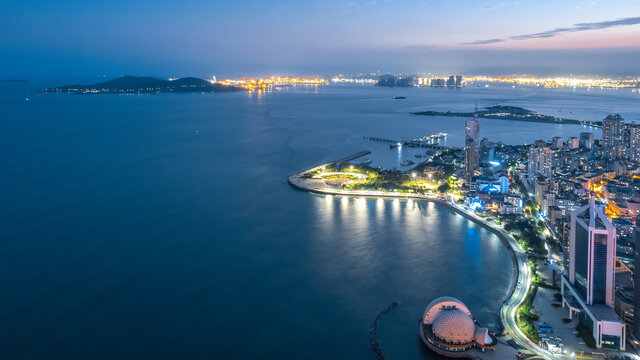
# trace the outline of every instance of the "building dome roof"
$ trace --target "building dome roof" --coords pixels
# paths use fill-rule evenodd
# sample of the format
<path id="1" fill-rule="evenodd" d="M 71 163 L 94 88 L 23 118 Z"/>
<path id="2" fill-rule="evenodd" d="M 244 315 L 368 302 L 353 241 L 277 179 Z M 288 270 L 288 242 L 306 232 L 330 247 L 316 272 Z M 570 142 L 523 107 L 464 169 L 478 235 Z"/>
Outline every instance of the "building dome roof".
<path id="1" fill-rule="evenodd" d="M 423 316 L 423 324 L 432 324 L 441 312 L 446 310 L 455 308 L 463 312 L 471 318 L 471 313 L 469 309 L 459 300 L 455 298 L 451 297 L 440 297 L 433 300 L 427 307 Z"/>
<path id="2" fill-rule="evenodd" d="M 473 342 L 475 336 L 476 328 L 471 316 L 465 312 L 456 308 L 440 311 L 433 321 L 432 330 L 434 335 L 435 335 L 442 340 L 454 344 L 468 344 Z"/>

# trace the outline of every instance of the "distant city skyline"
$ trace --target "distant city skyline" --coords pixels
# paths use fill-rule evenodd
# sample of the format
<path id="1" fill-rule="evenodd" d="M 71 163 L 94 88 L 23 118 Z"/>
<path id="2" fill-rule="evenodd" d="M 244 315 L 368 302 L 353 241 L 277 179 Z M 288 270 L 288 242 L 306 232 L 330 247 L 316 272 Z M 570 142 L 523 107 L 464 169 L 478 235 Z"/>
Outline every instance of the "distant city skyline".
<path id="1" fill-rule="evenodd" d="M 213 2 L 199 1 L 171 2 L 163 0 L 152 2 L 145 1 L 76 3 L 70 0 L 63 0 L 52 3 L 14 2 L 0 6 L 0 27 L 7 36 L 0 38 L 0 77 L 144 74 L 151 75 L 224 75 L 228 76 L 284 74 L 327 74 L 382 71 L 414 73 L 433 72 L 504 74 L 525 73 L 543 75 L 595 74 L 606 75 L 638 75 L 636 64 L 640 49 L 640 16 L 640 2 L 618 1 L 475 1 L 467 0 L 451 1 L 333 0 L 327 1 Z"/>

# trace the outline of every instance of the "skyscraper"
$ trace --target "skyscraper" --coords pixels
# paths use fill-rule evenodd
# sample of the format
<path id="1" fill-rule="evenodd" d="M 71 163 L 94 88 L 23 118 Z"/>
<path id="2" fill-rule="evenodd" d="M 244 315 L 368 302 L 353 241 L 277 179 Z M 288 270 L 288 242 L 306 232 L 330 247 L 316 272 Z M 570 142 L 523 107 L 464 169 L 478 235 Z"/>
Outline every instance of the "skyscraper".
<path id="1" fill-rule="evenodd" d="M 529 181 L 533 183 L 538 175 L 541 175 L 545 177 L 550 179 L 552 175 L 552 150 L 545 146 L 531 146 L 529 153 Z"/>
<path id="2" fill-rule="evenodd" d="M 476 103 L 474 115 L 474 118 L 466 121 L 465 138 L 465 179 L 467 183 L 470 183 L 474 172 L 479 166 L 480 147 L 479 136 L 479 127 L 477 105 Z"/>
<path id="3" fill-rule="evenodd" d="M 640 314 L 640 283 L 638 283 L 640 276 L 640 218 L 636 218 L 636 226 L 633 232 L 634 246 L 634 256 L 635 254 L 634 263 L 634 307 L 634 318 L 633 331 L 636 338 L 640 338 L 640 320 L 637 319 L 638 314 Z"/>
<path id="4" fill-rule="evenodd" d="M 608 159 L 614 159 L 621 158 L 624 154 L 624 119 L 618 114 L 614 115 L 608 115 L 603 121 L 603 156 Z"/>
<path id="5" fill-rule="evenodd" d="M 568 274 L 562 277 L 562 284 L 563 306 L 568 306 L 570 318 L 577 312 L 580 325 L 588 328 L 591 332 L 598 348 L 624 349 L 626 338 L 626 331 L 625 324 L 614 311 L 616 247 L 616 229 L 604 214 L 604 208 L 595 205 L 593 197 L 589 204 L 582 207 L 571 213 L 570 234 L 569 267 Z"/>
<path id="6" fill-rule="evenodd" d="M 615 280 L 614 276 L 616 243 L 616 229 L 604 214 L 601 207 L 596 207 L 592 198 L 591 203 L 571 213 L 570 254 L 569 280 L 588 305 L 603 304 L 613 306 Z"/>

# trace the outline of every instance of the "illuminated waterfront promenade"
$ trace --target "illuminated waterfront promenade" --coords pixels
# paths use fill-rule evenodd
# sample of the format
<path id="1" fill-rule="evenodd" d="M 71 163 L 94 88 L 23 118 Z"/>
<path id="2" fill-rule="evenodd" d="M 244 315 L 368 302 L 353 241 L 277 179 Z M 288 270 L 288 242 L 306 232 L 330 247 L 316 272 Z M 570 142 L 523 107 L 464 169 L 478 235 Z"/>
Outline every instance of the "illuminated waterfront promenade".
<path id="1" fill-rule="evenodd" d="M 524 249 L 503 229 L 487 222 L 483 219 L 450 201 L 446 195 L 438 196 L 434 194 L 422 195 L 395 192 L 362 190 L 358 191 L 347 191 L 336 188 L 331 188 L 321 179 L 305 177 L 305 174 L 312 172 L 327 166 L 327 163 L 288 177 L 288 181 L 290 185 L 301 190 L 322 194 L 343 196 L 414 199 L 433 202 L 449 209 L 478 224 L 499 237 L 503 243 L 510 251 L 514 265 L 515 279 L 499 312 L 501 322 L 504 329 L 504 334 L 509 336 L 522 348 L 547 359 L 558 359 L 554 355 L 543 349 L 527 338 L 517 325 L 516 320 L 517 311 L 524 301 L 531 285 L 531 273 Z M 474 359 L 498 359 L 511 358 L 515 357 L 516 349 L 504 344 L 497 348 L 495 352 L 483 352 L 476 350 L 465 353 L 462 357 Z"/>

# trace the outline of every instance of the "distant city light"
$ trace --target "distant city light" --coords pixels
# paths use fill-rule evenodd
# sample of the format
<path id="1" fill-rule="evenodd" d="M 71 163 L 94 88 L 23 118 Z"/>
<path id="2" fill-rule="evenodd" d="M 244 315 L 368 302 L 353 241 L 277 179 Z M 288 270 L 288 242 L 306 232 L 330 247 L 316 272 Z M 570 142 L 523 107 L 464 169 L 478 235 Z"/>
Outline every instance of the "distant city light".
<path id="1" fill-rule="evenodd" d="M 276 76 L 272 76 L 265 78 L 253 78 L 231 79 L 226 79 L 218 80 L 214 77 L 212 82 L 227 86 L 234 86 L 246 89 L 251 91 L 256 90 L 264 90 L 274 88 L 301 85 L 311 85 L 315 86 L 320 85 L 327 85 L 328 81 L 322 78 L 314 78 L 283 76 L 284 77 Z"/>
<path id="2" fill-rule="evenodd" d="M 568 87 L 576 88 L 577 87 L 583 87 L 590 88 L 594 87 L 603 88 L 633 88 L 638 86 L 638 80 L 634 78 L 627 79 L 611 78 L 598 78 L 576 77 L 561 77 L 549 78 L 526 76 L 500 77 L 472 76 L 465 79 L 469 82 L 491 82 L 522 85 L 531 85 L 549 88 Z M 490 87 L 486 83 L 484 87 Z"/>

